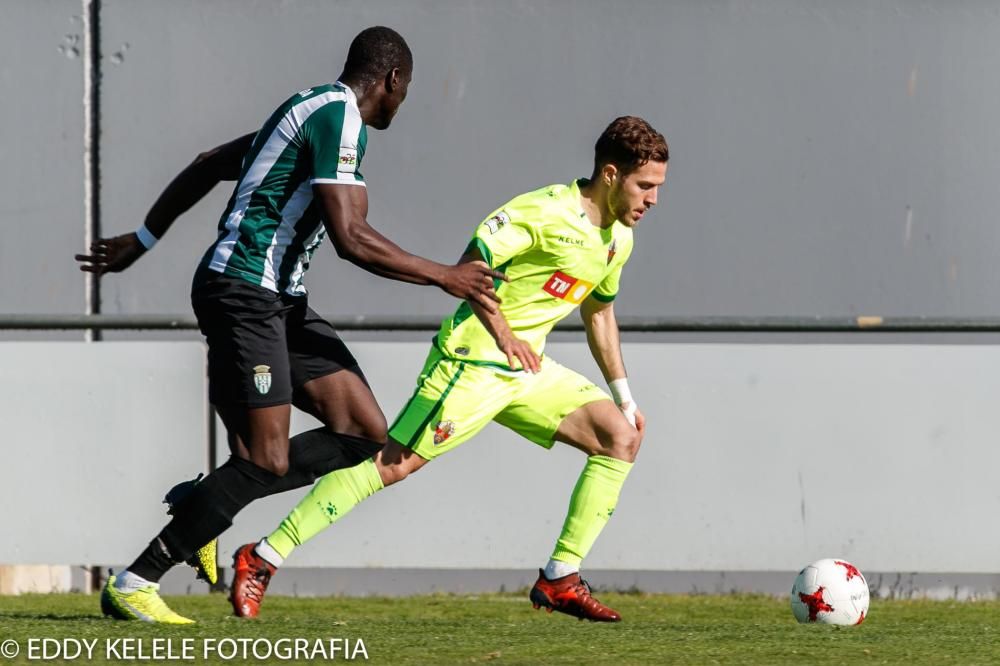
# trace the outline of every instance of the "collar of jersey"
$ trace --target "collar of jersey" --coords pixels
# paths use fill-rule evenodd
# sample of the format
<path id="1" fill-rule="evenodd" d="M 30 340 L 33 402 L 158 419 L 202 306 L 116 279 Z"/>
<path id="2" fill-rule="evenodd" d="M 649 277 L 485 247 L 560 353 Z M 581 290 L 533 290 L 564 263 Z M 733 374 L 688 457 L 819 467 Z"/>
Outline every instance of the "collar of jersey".
<path id="1" fill-rule="evenodd" d="M 357 109 L 358 106 L 356 95 L 351 87 L 344 83 L 339 80 L 337 80 L 334 85 L 340 86 L 344 89 L 348 99 L 349 103 Z"/>
<path id="2" fill-rule="evenodd" d="M 580 226 L 587 227 L 593 231 L 587 232 L 593 234 L 600 238 L 602 242 L 607 243 L 614 237 L 614 230 L 618 220 L 605 229 L 592 223 L 581 205 L 580 182 L 586 179 L 581 178 L 573 180 L 569 187 L 569 196 L 572 196 L 578 214 L 576 218 Z"/>

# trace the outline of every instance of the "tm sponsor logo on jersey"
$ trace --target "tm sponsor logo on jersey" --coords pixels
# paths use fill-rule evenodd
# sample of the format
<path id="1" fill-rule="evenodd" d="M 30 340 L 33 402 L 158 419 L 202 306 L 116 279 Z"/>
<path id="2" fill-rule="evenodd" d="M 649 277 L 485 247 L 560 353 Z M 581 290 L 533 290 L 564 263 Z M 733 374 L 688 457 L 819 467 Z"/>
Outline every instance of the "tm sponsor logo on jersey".
<path id="1" fill-rule="evenodd" d="M 491 234 L 495 234 L 506 225 L 510 222 L 509 215 L 503 211 L 501 211 L 484 222 L 484 224 L 489 230 Z"/>
<path id="2" fill-rule="evenodd" d="M 556 271 L 542 287 L 543 290 L 551 295 L 575 304 L 581 303 L 586 297 L 594 286 L 594 284 L 574 277 L 560 271 Z"/>

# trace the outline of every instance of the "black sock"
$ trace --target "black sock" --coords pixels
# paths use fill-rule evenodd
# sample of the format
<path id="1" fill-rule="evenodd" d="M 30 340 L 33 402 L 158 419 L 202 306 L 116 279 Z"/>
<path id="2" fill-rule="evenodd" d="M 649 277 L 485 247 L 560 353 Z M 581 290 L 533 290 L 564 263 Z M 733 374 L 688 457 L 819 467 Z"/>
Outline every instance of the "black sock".
<path id="1" fill-rule="evenodd" d="M 128 569 L 151 582 L 156 582 L 174 565 L 191 557 L 195 551 L 226 530 L 237 513 L 252 501 L 264 495 L 267 488 L 281 478 L 247 460 L 232 456 L 228 461 L 197 484 L 189 495 L 172 508 L 174 517 Z"/>
<path id="2" fill-rule="evenodd" d="M 352 467 L 370 458 L 382 448 L 383 444 L 365 438 L 333 432 L 324 426 L 292 437 L 290 443 L 288 473 L 268 486 L 263 496 L 267 496 L 310 485 L 317 479 L 334 470 Z"/>

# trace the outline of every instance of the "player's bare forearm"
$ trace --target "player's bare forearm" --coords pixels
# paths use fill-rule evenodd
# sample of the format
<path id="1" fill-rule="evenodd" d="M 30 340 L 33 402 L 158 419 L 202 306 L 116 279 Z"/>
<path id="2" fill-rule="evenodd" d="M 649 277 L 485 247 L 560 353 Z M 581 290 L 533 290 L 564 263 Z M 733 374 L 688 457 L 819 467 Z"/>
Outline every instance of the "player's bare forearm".
<path id="1" fill-rule="evenodd" d="M 366 188 L 359 185 L 314 184 L 314 193 L 323 214 L 324 223 L 339 256 L 376 275 L 414 284 L 438 286 L 453 296 L 478 303 L 489 310 L 496 310 L 497 297 L 493 285 L 493 278 L 506 279 L 502 274 L 493 270 L 483 261 L 453 266 L 444 265 L 407 252 L 370 226 L 367 221 L 368 201 Z"/>
<path id="2" fill-rule="evenodd" d="M 243 159 L 250 148 L 255 134 L 251 133 L 202 153 L 172 180 L 153 204 L 145 220 L 145 227 L 158 238 L 162 237 L 176 219 L 203 198 L 222 180 L 236 180 L 239 176 Z"/>
<path id="3" fill-rule="evenodd" d="M 201 154 L 170 182 L 154 203 L 144 220 L 145 233 L 152 234 L 154 241 L 163 237 L 175 220 L 200 200 L 222 180 L 234 180 L 238 178 L 243 158 L 250 148 L 254 134 L 248 134 Z M 81 270 L 99 275 L 124 271 L 147 251 L 149 238 L 141 241 L 136 231 L 113 237 L 97 239 L 91 243 L 88 254 L 79 254 L 74 257 L 80 264 Z"/>
<path id="4" fill-rule="evenodd" d="M 604 303 L 591 297 L 585 300 L 581 307 L 581 314 L 587 335 L 587 339 L 591 352 L 605 379 L 609 381 L 626 377 L 626 372 L 620 346 L 620 336 L 616 318 L 614 312 L 613 303 Z"/>

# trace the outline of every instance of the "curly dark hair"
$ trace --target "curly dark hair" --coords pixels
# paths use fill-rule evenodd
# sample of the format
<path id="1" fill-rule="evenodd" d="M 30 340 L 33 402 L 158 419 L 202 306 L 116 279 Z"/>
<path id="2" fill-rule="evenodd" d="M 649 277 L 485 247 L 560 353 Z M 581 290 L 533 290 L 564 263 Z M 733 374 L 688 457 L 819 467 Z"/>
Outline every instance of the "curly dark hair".
<path id="1" fill-rule="evenodd" d="M 351 43 L 341 78 L 364 83 L 380 79 L 393 69 L 398 68 L 404 72 L 412 72 L 413 63 L 412 54 L 406 42 L 401 35 L 391 28 L 375 25 L 360 32 Z"/>
<path id="2" fill-rule="evenodd" d="M 634 116 L 623 116 L 612 121 L 603 132 L 595 144 L 595 158 L 592 179 L 596 179 L 604 165 L 613 163 L 623 174 L 628 174 L 649 161 L 667 162 L 669 158 L 668 145 L 663 135 L 657 131 L 644 119 Z"/>

